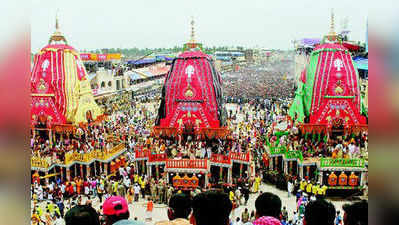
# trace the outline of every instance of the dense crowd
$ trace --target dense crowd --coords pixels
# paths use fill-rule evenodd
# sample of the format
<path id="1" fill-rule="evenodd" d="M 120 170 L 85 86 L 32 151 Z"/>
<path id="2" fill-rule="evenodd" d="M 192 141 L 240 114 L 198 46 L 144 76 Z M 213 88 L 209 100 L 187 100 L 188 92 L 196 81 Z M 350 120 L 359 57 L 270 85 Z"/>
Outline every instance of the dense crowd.
<path id="1" fill-rule="evenodd" d="M 103 151 L 111 148 L 121 143 L 126 143 L 129 136 L 133 133 L 143 134 L 142 124 L 137 119 L 141 111 L 137 110 L 130 110 L 136 104 L 128 98 L 128 95 L 122 95 L 100 100 L 100 104 L 108 115 L 104 120 L 96 121 L 90 121 L 88 125 L 82 127 L 78 126 L 75 132 L 53 132 L 51 137 L 48 129 L 39 129 L 32 133 L 30 146 L 32 157 L 40 158 L 46 160 L 49 165 L 56 163 L 63 163 L 65 159 L 65 154 L 69 152 L 84 153 L 88 153 L 94 150 L 99 150 Z"/>
<path id="2" fill-rule="evenodd" d="M 45 132 L 40 132 L 32 136 L 31 145 L 32 156 L 46 158 L 50 164 L 63 161 L 67 152 L 87 153 L 96 149 L 102 150 L 111 148 L 117 144 L 125 144 L 127 162 L 126 166 L 120 167 L 112 177 L 103 174 L 93 177 L 76 177 L 69 182 L 58 178 L 52 179 L 48 182 L 38 182 L 34 180 L 31 187 L 33 224 L 103 224 L 107 225 L 138 224 L 151 221 L 154 204 L 166 204 L 169 221 L 157 222 L 158 225 L 174 224 L 217 225 L 264 225 L 268 224 L 297 225 L 327 224 L 332 225 L 367 225 L 367 201 L 356 203 L 344 207 L 346 217 L 339 213 L 330 202 L 324 200 L 325 188 L 313 181 L 305 182 L 297 178 L 288 180 L 288 193 L 296 196 L 297 209 L 293 212 L 287 212 L 279 197 L 271 193 L 260 193 L 263 169 L 267 169 L 262 157 L 268 147 L 286 146 L 288 150 L 300 150 L 304 157 L 367 158 L 367 132 L 352 136 L 328 136 L 308 135 L 301 133 L 296 122 L 286 116 L 293 92 L 292 81 L 281 74 L 277 75 L 260 67 L 249 67 L 230 75 L 224 81 L 227 116 L 227 123 L 232 132 L 226 139 L 212 139 L 200 140 L 194 136 L 179 136 L 175 139 L 165 138 L 155 138 L 151 133 L 159 103 L 159 93 L 152 91 L 144 92 L 132 98 L 129 94 L 105 98 L 98 102 L 109 116 L 104 121 L 92 121 L 88 126 L 78 128 L 74 134 L 55 134 L 52 141 Z M 231 152 L 247 153 L 251 155 L 255 170 L 254 174 L 244 173 L 242 178 L 234 177 L 232 186 L 224 186 L 216 191 L 209 186 L 187 191 L 177 190 L 161 175 L 159 179 L 140 174 L 135 159 L 135 152 L 139 149 L 147 149 L 153 154 L 165 153 L 168 158 L 181 159 L 197 159 L 210 158 L 214 155 L 228 156 Z M 128 220 L 137 216 L 127 206 L 140 202 L 145 202 L 147 215 L 140 220 Z M 247 204 L 251 193 L 257 197 L 254 206 Z M 240 216 L 236 213 L 237 207 L 246 207 Z M 210 177 L 211 184 L 219 182 Z M 244 78 L 249 75 L 251 79 Z M 279 135 L 283 131 L 287 133 Z M 366 217 L 365 221 L 362 212 Z"/>
<path id="3" fill-rule="evenodd" d="M 260 66 L 251 66 L 244 68 L 242 68 L 238 71 L 225 73 L 222 75 L 223 81 L 223 88 L 224 96 L 229 97 L 238 98 L 242 101 L 247 99 L 268 98 L 292 98 L 294 95 L 294 80 L 291 74 L 293 70 L 290 70 L 290 64 L 285 65 L 281 62 L 275 62 Z"/>
<path id="4" fill-rule="evenodd" d="M 309 199 L 302 197 L 298 200 L 300 203 L 295 211 L 290 216 L 285 206 L 282 206 L 281 198 L 271 192 L 260 193 L 256 198 L 254 206 L 255 210 L 250 213 L 245 203 L 245 208 L 241 215 L 235 215 L 235 209 L 237 206 L 234 200 L 234 194 L 231 190 L 229 194 L 222 190 L 202 190 L 202 192 L 190 193 L 177 192 L 170 195 L 167 200 L 167 207 L 166 211 L 169 220 L 156 222 L 155 225 L 187 225 L 191 224 L 206 225 L 225 225 L 227 224 L 236 225 L 318 225 L 322 224 L 329 225 L 368 225 L 368 202 L 364 200 L 344 205 L 344 210 L 343 214 L 338 210 L 336 210 L 333 204 L 323 198 L 315 199 Z M 33 210 L 32 217 L 33 224 L 38 224 L 42 222 L 48 224 L 63 224 L 65 219 L 65 225 L 77 225 L 81 224 L 92 225 L 126 225 L 130 224 L 141 225 L 152 221 L 152 214 L 154 207 L 153 199 L 149 198 L 145 200 L 146 204 L 146 215 L 144 220 L 139 220 L 137 216 L 129 208 L 129 204 L 138 204 L 123 196 L 113 194 L 107 197 L 97 211 L 92 205 L 92 200 L 88 199 L 84 203 L 80 197 L 66 209 L 60 201 L 56 204 L 48 203 L 46 207 L 46 212 L 43 213 L 41 208 L 37 207 Z M 44 214 L 45 221 L 42 220 L 41 214 Z M 63 216 L 65 210 L 65 216 Z"/>

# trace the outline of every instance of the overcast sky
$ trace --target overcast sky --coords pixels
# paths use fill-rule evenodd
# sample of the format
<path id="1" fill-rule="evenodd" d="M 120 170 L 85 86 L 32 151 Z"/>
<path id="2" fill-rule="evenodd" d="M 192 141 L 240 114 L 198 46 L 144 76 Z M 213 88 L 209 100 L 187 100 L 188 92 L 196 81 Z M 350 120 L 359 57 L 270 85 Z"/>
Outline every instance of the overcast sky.
<path id="1" fill-rule="evenodd" d="M 336 30 L 342 29 L 342 22 L 346 16 L 349 22 L 348 27 L 351 31 L 350 37 L 354 40 L 365 41 L 368 7 L 367 1 L 360 2 L 344 0 L 336 0 L 331 2 L 316 0 L 212 0 L 106 0 L 41 0 L 32 2 L 31 23 L 31 42 L 32 52 L 36 52 L 47 44 L 50 35 L 54 32 L 56 12 L 59 8 L 59 19 L 61 30 L 67 38 L 69 44 L 79 50 L 103 48 L 128 48 L 133 47 L 146 48 L 182 46 L 189 38 L 190 32 L 190 17 L 195 16 L 196 39 L 206 46 L 233 46 L 256 47 L 288 49 L 293 47 L 291 40 L 309 37 L 321 37 L 329 32 L 330 11 L 334 7 Z M 378 4 L 378 1 L 369 1 L 373 4 Z"/>

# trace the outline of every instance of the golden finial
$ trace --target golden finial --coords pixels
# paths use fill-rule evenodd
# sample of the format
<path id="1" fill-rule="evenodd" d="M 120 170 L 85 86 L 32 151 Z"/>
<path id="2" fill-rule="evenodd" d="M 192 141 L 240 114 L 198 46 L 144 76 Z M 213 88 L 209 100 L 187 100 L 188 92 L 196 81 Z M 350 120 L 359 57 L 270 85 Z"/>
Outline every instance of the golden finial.
<path id="1" fill-rule="evenodd" d="M 59 29 L 58 16 L 58 11 L 60 10 L 57 10 L 56 17 L 56 26 L 55 24 L 56 27 L 57 32 Z"/>
<path id="2" fill-rule="evenodd" d="M 337 39 L 337 35 L 335 31 L 334 16 L 334 12 L 332 8 L 331 10 L 331 16 L 330 27 L 330 31 L 328 35 L 327 34 L 328 40 L 332 41 L 335 41 Z"/>
<path id="3" fill-rule="evenodd" d="M 194 23 L 194 18 L 192 15 L 191 20 L 191 24 L 190 22 L 191 26 L 191 38 L 190 42 L 193 43 L 195 43 L 195 30 L 194 26 L 195 22 Z"/>
<path id="4" fill-rule="evenodd" d="M 334 12 L 332 8 L 331 13 L 331 19 L 330 30 L 330 34 L 335 34 L 335 26 L 334 21 L 335 23 L 334 18 Z"/>
<path id="5" fill-rule="evenodd" d="M 64 41 L 66 45 L 67 42 L 65 38 L 61 32 L 60 33 L 59 27 L 59 23 L 58 14 L 59 10 L 57 10 L 56 15 L 56 19 L 55 28 L 56 28 L 55 32 L 51 36 L 49 41 L 49 45 L 52 41 Z"/>

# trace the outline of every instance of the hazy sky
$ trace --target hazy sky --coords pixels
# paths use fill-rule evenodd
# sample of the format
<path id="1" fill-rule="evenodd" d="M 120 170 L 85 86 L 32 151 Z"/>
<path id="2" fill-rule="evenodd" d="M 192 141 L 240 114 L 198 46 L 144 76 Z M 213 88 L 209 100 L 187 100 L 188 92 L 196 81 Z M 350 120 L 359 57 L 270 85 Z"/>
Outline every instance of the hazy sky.
<path id="1" fill-rule="evenodd" d="M 145 48 L 182 46 L 189 38 L 190 30 L 190 17 L 195 16 L 196 39 L 206 46 L 235 46 L 275 48 L 285 49 L 292 48 L 292 40 L 308 37 L 321 37 L 328 33 L 329 29 L 331 8 L 334 8 L 336 31 L 342 29 L 342 22 L 346 16 L 349 22 L 347 27 L 351 30 L 350 39 L 365 41 L 368 7 L 367 1 L 361 1 L 337 0 L 329 2 L 318 0 L 202 0 L 102 0 L 41 0 L 32 2 L 31 23 L 31 42 L 32 52 L 36 52 L 47 44 L 49 36 L 54 32 L 56 12 L 59 8 L 59 18 L 61 30 L 67 38 L 69 44 L 80 50 L 102 48 L 128 48 L 132 47 Z"/>

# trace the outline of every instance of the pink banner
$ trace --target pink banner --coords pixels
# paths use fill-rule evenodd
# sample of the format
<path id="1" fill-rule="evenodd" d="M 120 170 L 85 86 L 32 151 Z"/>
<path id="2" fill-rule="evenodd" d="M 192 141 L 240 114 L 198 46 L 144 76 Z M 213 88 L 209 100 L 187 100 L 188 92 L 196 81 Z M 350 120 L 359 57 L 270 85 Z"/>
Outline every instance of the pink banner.
<path id="1" fill-rule="evenodd" d="M 107 58 L 107 54 L 97 54 L 97 60 L 100 61 L 105 61 Z"/>
<path id="2" fill-rule="evenodd" d="M 90 60 L 91 58 L 90 57 L 90 53 L 81 53 L 80 56 L 81 59 L 84 60 Z"/>

